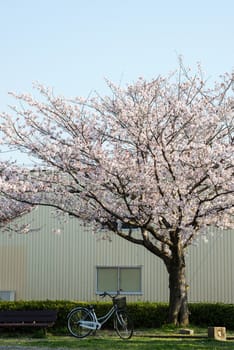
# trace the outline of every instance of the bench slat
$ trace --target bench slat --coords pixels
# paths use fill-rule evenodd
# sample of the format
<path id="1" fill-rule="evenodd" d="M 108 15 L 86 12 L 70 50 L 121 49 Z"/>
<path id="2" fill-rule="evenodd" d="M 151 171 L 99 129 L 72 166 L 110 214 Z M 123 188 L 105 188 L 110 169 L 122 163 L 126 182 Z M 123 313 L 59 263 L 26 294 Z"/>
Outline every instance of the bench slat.
<path id="1" fill-rule="evenodd" d="M 11 322 L 12 323 L 0 323 L 0 327 L 51 327 L 54 325 L 54 321 L 53 323 L 37 323 L 39 322 L 35 323 L 17 323 L 19 322 L 15 323 Z"/>
<path id="2" fill-rule="evenodd" d="M 1 311 L 0 312 L 0 327 L 15 326 L 52 326 L 55 322 L 57 318 L 57 311 L 53 310 L 3 310 Z"/>

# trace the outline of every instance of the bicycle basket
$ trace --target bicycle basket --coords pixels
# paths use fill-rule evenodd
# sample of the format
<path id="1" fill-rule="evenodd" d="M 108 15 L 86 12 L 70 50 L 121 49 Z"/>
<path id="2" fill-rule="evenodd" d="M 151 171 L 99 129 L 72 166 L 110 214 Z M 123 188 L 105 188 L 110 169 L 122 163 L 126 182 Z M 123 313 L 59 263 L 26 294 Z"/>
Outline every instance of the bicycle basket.
<path id="1" fill-rule="evenodd" d="M 122 298 L 118 298 L 113 300 L 113 304 L 117 306 L 119 310 L 120 309 L 125 309 L 126 307 L 126 297 L 120 297 Z"/>

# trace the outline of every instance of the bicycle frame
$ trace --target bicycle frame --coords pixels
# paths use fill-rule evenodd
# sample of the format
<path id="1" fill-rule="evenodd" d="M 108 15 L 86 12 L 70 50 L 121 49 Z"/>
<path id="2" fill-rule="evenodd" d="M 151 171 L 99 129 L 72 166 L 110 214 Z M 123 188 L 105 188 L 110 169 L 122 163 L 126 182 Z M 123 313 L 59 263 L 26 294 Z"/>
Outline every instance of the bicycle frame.
<path id="1" fill-rule="evenodd" d="M 83 320 L 79 322 L 80 326 L 84 327 L 82 328 L 94 329 L 92 330 L 97 330 L 101 329 L 102 325 L 106 323 L 113 315 L 117 310 L 117 306 L 115 305 L 113 305 L 109 311 L 104 315 L 98 318 L 93 307 L 90 308 L 86 308 L 87 310 L 91 315 L 93 319 L 93 321 L 87 321 Z M 74 311 L 74 310 L 75 309 L 71 310 Z M 78 307 L 77 309 L 79 309 Z"/>
<path id="2" fill-rule="evenodd" d="M 102 325 L 106 323 L 112 317 L 114 321 L 114 329 L 120 338 L 125 339 L 130 339 L 133 333 L 133 324 L 131 319 L 128 315 L 126 311 L 126 297 L 122 298 L 116 298 L 119 294 L 118 291 L 116 296 L 113 296 L 107 292 L 103 292 L 105 293 L 99 294 L 103 297 L 108 296 L 112 299 L 113 304 L 112 305 L 107 312 L 107 313 L 101 316 L 97 317 L 94 306 L 90 305 L 87 307 L 81 307 L 83 306 L 73 308 L 69 313 L 67 317 L 68 318 L 67 325 L 69 332 L 74 336 L 78 338 L 83 338 L 95 331 L 101 329 Z"/>

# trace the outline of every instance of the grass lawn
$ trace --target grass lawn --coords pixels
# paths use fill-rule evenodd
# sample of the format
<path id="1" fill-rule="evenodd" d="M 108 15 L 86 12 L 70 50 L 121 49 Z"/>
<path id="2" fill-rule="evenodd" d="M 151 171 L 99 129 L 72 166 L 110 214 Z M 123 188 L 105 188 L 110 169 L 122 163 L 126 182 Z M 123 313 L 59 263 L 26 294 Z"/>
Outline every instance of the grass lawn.
<path id="1" fill-rule="evenodd" d="M 208 349 L 234 349 L 234 340 L 228 340 L 225 342 L 211 340 L 207 338 L 183 338 L 179 337 L 175 338 L 156 338 L 151 335 L 148 336 L 140 335 L 133 336 L 131 340 L 124 341 L 115 336 L 104 333 L 102 336 L 101 332 L 97 335 L 82 339 L 78 339 L 68 336 L 55 336 L 49 335 L 44 338 L 37 339 L 26 336 L 21 336 L 13 338 L 11 337 L 0 336 L 0 350 L 2 346 L 22 346 L 39 347 L 43 349 L 43 347 L 54 349 L 58 348 L 63 349 L 92 350 L 158 350 L 162 350 L 195 349 L 199 350 Z"/>

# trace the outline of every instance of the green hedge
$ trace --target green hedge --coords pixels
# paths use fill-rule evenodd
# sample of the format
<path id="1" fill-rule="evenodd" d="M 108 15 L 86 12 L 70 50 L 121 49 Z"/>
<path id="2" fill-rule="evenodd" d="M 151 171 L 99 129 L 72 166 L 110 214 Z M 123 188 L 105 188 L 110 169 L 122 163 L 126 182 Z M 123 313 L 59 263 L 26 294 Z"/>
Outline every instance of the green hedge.
<path id="1" fill-rule="evenodd" d="M 230 330 L 234 330 L 234 304 L 212 303 L 195 303 L 189 305 L 190 315 L 190 323 L 200 326 L 223 326 Z"/>
<path id="2" fill-rule="evenodd" d="M 207 303 L 195 303 L 189 305 L 190 315 L 190 323 L 196 326 L 224 326 L 230 330 L 234 330 L 234 304 L 225 304 L 219 303 L 215 304 Z M 55 325 L 51 330 L 52 332 L 61 334 L 67 332 L 66 327 L 67 315 L 72 308 L 78 306 L 86 306 L 89 304 L 85 302 L 65 301 L 52 301 L 48 300 L 46 301 L 24 301 L 8 302 L 0 301 L 0 310 L 44 309 L 56 309 L 58 312 L 58 319 Z M 168 312 L 168 304 L 164 303 L 138 302 L 128 304 L 128 310 L 134 322 L 134 328 L 158 328 L 166 324 Z M 93 302 L 97 315 L 103 315 L 111 307 L 111 303 L 101 302 Z M 111 321 L 106 325 L 112 327 L 112 323 Z"/>

